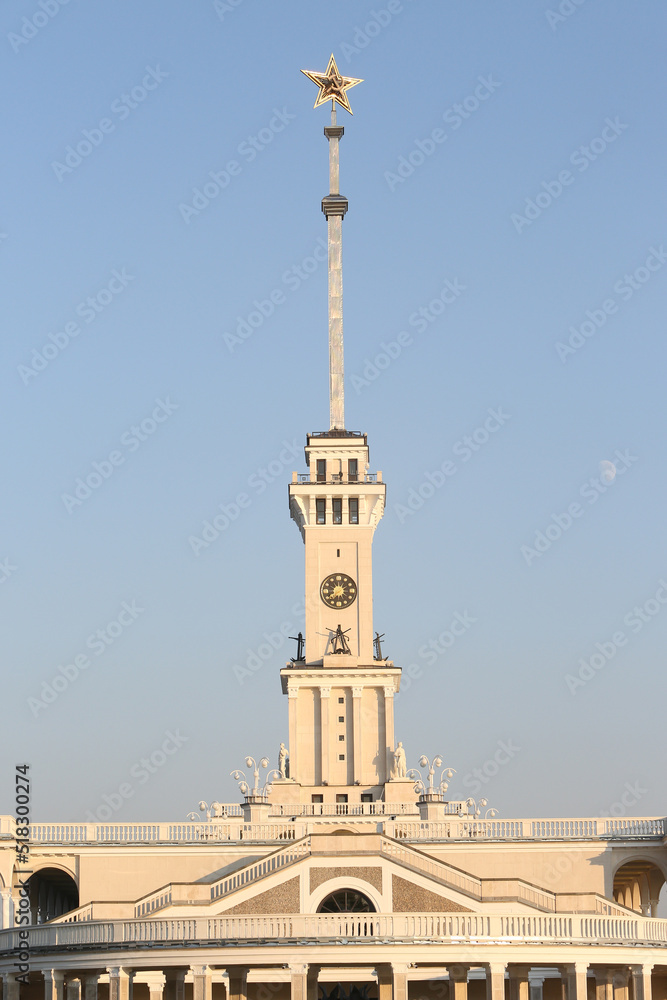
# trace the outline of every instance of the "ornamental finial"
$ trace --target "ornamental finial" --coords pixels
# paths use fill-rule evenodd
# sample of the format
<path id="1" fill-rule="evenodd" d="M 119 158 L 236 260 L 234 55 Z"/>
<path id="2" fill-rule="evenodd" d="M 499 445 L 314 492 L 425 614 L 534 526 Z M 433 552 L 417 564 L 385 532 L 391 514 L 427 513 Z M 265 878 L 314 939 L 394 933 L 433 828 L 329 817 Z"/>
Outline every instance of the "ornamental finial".
<path id="1" fill-rule="evenodd" d="M 325 74 L 319 73 L 313 71 L 301 70 L 308 78 L 318 86 L 319 90 L 315 103 L 314 108 L 326 103 L 331 99 L 333 111 L 336 102 L 352 115 L 353 114 L 349 102 L 346 91 L 364 81 L 362 79 L 348 78 L 341 75 L 336 64 L 335 58 L 332 53 Z"/>

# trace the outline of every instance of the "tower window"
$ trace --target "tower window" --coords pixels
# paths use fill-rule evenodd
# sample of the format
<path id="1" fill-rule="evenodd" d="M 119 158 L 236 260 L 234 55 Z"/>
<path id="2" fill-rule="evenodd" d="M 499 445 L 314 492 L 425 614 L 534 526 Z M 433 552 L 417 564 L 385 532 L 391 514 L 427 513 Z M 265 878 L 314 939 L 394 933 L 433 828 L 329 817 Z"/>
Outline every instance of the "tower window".
<path id="1" fill-rule="evenodd" d="M 348 504 L 349 514 L 349 524 L 359 524 L 359 502 L 358 498 L 349 498 Z"/>
<path id="2" fill-rule="evenodd" d="M 348 459 L 348 482 L 358 482 L 358 459 Z"/>
<path id="3" fill-rule="evenodd" d="M 338 739 L 340 743 L 341 742 L 344 742 L 345 737 L 343 736 L 345 735 L 339 735 Z"/>
<path id="4" fill-rule="evenodd" d="M 318 499 L 316 501 L 316 524 L 326 524 L 326 502 L 324 498 Z"/>
<path id="5" fill-rule="evenodd" d="M 345 759 L 345 755 L 340 753 L 338 757 L 339 761 L 344 761 Z"/>
<path id="6" fill-rule="evenodd" d="M 322 483 L 326 482 L 326 460 L 322 459 L 318 459 L 316 463 L 316 481 Z"/>
<path id="7" fill-rule="evenodd" d="M 339 697 L 338 699 L 338 703 L 340 704 L 344 704 L 344 697 Z"/>
<path id="8" fill-rule="evenodd" d="M 342 524 L 342 498 L 335 498 L 332 500 L 333 522 L 335 524 Z"/>
<path id="9" fill-rule="evenodd" d="M 338 718 L 338 722 L 340 723 L 344 723 L 344 716 L 339 716 Z"/>

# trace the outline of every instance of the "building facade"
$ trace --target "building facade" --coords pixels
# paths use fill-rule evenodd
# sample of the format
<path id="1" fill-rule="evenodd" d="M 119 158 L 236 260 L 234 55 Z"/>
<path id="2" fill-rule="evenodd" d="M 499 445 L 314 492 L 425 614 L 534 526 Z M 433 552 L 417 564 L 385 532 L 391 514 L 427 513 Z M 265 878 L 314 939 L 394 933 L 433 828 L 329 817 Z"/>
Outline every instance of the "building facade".
<path id="1" fill-rule="evenodd" d="M 349 108 L 346 91 L 360 81 L 340 76 L 332 56 L 326 74 L 306 73 L 319 87 L 317 105 L 332 101 L 332 123 L 325 128 L 330 158 L 330 193 L 321 201 L 329 232 L 330 428 L 306 437 L 305 472 L 293 472 L 288 507 L 304 541 L 306 620 L 294 657 L 281 671 L 282 691 L 287 698 L 289 739 L 271 773 L 267 759 L 246 758 L 247 772 L 239 773 L 242 803 L 201 805 L 201 815 L 174 822 L 31 824 L 28 831 L 11 816 L 0 817 L 0 971 L 4 1000 L 374 1000 L 667 1000 L 667 922 L 657 917 L 658 899 L 667 874 L 666 819 L 498 819 L 482 800 L 449 801 L 442 760 L 421 758 L 418 770 L 408 768 L 401 742 L 395 738 L 394 700 L 402 671 L 382 654 L 382 637 L 373 632 L 372 542 L 384 510 L 385 488 L 381 472 L 371 470 L 367 436 L 344 429 L 341 224 L 348 206 L 338 187 L 340 138 L 334 105 Z"/>

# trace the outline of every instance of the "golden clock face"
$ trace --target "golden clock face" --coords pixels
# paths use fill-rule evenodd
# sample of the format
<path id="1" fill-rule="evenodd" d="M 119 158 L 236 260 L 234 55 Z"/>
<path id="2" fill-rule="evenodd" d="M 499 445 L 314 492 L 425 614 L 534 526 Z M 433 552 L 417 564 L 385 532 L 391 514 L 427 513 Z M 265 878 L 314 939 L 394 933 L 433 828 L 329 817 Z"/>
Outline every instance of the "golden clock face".
<path id="1" fill-rule="evenodd" d="M 350 577 L 344 574 L 332 574 L 323 580 L 320 591 L 322 601 L 331 608 L 341 609 L 349 606 L 356 600 L 357 594 L 357 589 L 355 581 Z"/>

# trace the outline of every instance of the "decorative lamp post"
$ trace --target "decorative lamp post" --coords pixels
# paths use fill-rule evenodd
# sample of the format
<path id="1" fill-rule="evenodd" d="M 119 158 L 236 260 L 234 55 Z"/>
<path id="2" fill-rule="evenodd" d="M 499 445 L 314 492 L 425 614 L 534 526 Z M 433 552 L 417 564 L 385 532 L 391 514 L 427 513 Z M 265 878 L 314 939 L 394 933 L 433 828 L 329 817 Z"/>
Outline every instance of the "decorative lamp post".
<path id="1" fill-rule="evenodd" d="M 449 787 L 448 782 L 456 771 L 450 767 L 443 768 L 443 759 L 441 755 L 436 755 L 431 761 L 426 755 L 422 755 L 419 760 L 419 767 L 427 773 L 423 776 L 415 769 L 409 771 L 408 776 L 415 779 L 415 791 L 419 794 L 418 806 L 421 820 L 443 820 L 445 813 L 445 794 Z M 435 776 L 437 768 L 442 768 L 440 775 L 440 780 L 436 782 Z"/>
<path id="2" fill-rule="evenodd" d="M 246 767 L 252 769 L 252 788 L 244 771 L 236 770 L 230 772 L 232 776 L 238 783 L 245 800 L 242 806 L 243 814 L 245 823 L 266 822 L 270 807 L 269 798 L 271 787 L 271 778 L 275 775 L 279 776 L 279 772 L 272 770 L 267 776 L 264 784 L 260 788 L 260 770 L 269 768 L 269 761 L 267 757 L 261 757 L 258 762 L 251 756 L 246 756 L 245 762 Z"/>

